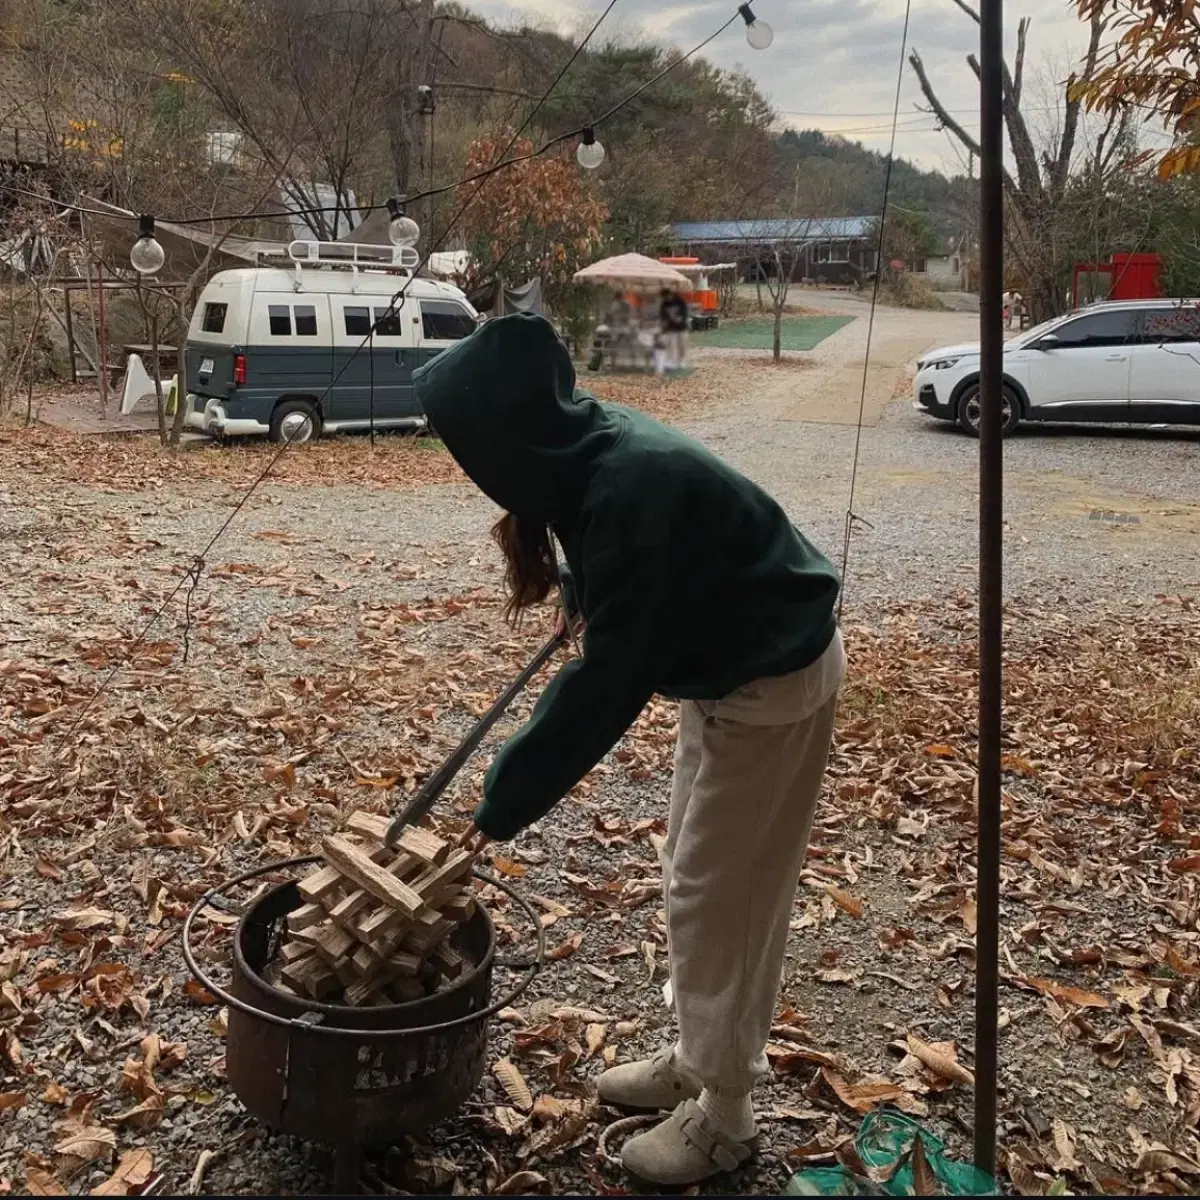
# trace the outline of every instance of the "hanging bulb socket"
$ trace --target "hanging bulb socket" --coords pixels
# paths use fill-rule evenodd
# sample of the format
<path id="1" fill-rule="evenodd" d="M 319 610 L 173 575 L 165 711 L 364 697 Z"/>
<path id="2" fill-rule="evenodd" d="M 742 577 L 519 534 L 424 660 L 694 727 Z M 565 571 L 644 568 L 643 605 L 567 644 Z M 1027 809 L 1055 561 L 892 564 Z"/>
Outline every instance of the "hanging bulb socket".
<path id="1" fill-rule="evenodd" d="M 415 247 L 420 237 L 420 228 L 416 221 L 406 215 L 405 197 L 390 197 L 387 202 L 387 208 L 391 218 L 388 229 L 389 240 L 395 247 Z"/>
<path id="2" fill-rule="evenodd" d="M 139 235 L 130 252 L 131 265 L 141 275 L 151 275 L 160 271 L 165 262 L 165 252 L 155 235 L 155 220 L 153 216 L 144 214 L 139 216 Z"/>
<path id="3" fill-rule="evenodd" d="M 576 155 L 577 161 L 581 167 L 590 170 L 598 168 L 603 162 L 605 158 L 605 151 L 603 145 L 596 139 L 593 127 L 586 127 L 582 133 L 582 140 L 577 148 Z"/>
<path id="4" fill-rule="evenodd" d="M 770 46 L 773 40 L 773 31 L 770 25 L 763 21 L 756 18 L 749 3 L 745 3 L 739 6 L 738 11 L 745 23 L 747 41 L 750 46 L 757 50 L 765 50 Z"/>

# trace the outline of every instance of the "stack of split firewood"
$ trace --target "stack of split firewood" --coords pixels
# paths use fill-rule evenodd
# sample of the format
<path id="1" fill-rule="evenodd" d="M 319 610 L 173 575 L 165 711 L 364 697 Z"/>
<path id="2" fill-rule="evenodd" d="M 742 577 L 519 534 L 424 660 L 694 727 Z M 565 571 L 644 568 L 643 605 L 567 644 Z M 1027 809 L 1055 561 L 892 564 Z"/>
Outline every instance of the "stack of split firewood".
<path id="1" fill-rule="evenodd" d="M 475 902 L 471 886 L 472 855 L 419 827 L 405 828 L 394 850 L 383 845 L 388 819 L 362 812 L 350 818 L 345 836 L 327 836 L 320 847 L 324 863 L 297 884 L 305 904 L 288 915 L 287 930 L 270 982 L 282 990 L 328 1003 L 356 1006 L 404 1003 L 434 993 L 459 977 L 469 964 L 450 944 L 451 934 L 473 914 Z"/>

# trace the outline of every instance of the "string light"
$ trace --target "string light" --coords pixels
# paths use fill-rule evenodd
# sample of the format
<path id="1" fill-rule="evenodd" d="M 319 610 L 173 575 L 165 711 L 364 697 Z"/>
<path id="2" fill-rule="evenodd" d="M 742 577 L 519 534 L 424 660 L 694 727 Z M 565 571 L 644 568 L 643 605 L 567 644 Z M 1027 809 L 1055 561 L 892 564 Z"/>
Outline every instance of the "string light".
<path id="1" fill-rule="evenodd" d="M 763 21 L 756 18 L 749 3 L 740 4 L 738 11 L 746 25 L 746 35 L 749 45 L 756 50 L 765 50 L 773 43 L 773 31 L 770 25 Z"/>
<path id="2" fill-rule="evenodd" d="M 388 229 L 389 240 L 396 247 L 415 247 L 420 236 L 420 228 L 415 220 L 406 215 L 404 198 L 392 197 L 386 202 L 391 218 Z"/>
<path id="3" fill-rule="evenodd" d="M 577 148 L 576 155 L 577 161 L 581 167 L 590 170 L 598 168 L 603 162 L 605 158 L 605 151 L 603 145 L 596 139 L 593 127 L 587 127 L 582 132 L 582 140 Z"/>
<path id="4" fill-rule="evenodd" d="M 132 247 L 130 253 L 131 266 L 141 275 L 151 275 L 160 271 L 165 262 L 165 251 L 155 236 L 155 221 L 153 216 L 142 214 L 139 218 L 139 236 Z"/>

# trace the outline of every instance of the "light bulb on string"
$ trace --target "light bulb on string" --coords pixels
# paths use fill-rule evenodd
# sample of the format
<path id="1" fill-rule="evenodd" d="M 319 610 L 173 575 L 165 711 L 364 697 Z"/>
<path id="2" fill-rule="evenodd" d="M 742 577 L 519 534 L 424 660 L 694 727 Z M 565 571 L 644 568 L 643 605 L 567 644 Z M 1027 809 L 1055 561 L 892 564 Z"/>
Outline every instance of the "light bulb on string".
<path id="1" fill-rule="evenodd" d="M 749 2 L 739 6 L 738 12 L 742 17 L 746 26 L 746 35 L 749 45 L 756 50 L 766 50 L 773 42 L 773 31 L 770 25 L 763 21 L 756 18 Z"/>
<path id="2" fill-rule="evenodd" d="M 143 214 L 139 219 L 139 236 L 130 250 L 130 263 L 140 275 L 151 275 L 160 271 L 165 262 L 165 251 L 155 236 L 155 222 L 153 216 Z"/>
<path id="3" fill-rule="evenodd" d="M 386 202 L 391 218 L 388 229 L 389 240 L 395 247 L 415 247 L 420 237 L 420 228 L 416 221 L 406 215 L 404 200 L 399 197 L 392 197 Z"/>
<path id="4" fill-rule="evenodd" d="M 603 162 L 605 158 L 605 151 L 603 145 L 596 140 L 594 130 L 589 127 L 583 130 L 581 142 L 577 148 L 576 155 L 577 161 L 581 167 L 590 170 L 598 168 Z"/>

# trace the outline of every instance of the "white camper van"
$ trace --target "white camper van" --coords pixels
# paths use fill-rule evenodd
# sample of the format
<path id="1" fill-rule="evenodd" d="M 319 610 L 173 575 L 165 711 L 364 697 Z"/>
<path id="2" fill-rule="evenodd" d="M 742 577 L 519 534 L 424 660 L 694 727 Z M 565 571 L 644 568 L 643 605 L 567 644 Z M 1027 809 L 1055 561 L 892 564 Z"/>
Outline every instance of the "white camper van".
<path id="1" fill-rule="evenodd" d="M 411 383 L 414 369 L 476 328 L 480 318 L 458 287 L 411 275 L 420 260 L 413 249 L 298 240 L 288 247 L 287 258 L 263 258 L 257 267 L 221 271 L 206 284 L 191 320 L 186 347 L 187 386 L 185 425 L 220 435 L 269 435 L 274 441 L 306 441 L 324 432 L 368 429 L 418 429 L 426 424 Z M 390 313 L 393 298 L 403 287 L 406 294 Z"/>

